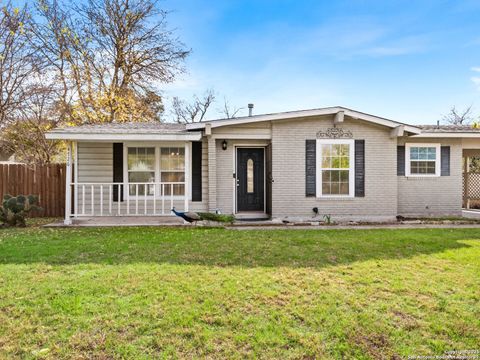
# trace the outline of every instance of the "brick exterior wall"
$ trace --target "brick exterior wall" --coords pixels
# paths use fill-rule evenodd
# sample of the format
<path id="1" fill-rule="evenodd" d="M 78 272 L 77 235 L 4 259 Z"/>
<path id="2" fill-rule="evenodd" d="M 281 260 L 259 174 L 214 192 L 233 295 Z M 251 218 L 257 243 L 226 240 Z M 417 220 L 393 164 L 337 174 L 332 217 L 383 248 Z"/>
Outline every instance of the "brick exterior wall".
<path id="1" fill-rule="evenodd" d="M 398 176 L 398 214 L 405 216 L 442 216 L 451 215 L 460 216 L 462 208 L 462 146 L 461 139 L 442 138 L 432 139 L 421 139 L 403 138 L 399 140 L 399 145 L 403 145 L 406 143 L 439 143 L 443 146 L 450 146 L 450 176 L 430 177 L 414 177 Z"/>
<path id="2" fill-rule="evenodd" d="M 360 220 L 384 221 L 394 219 L 397 213 L 396 139 L 390 139 L 390 129 L 365 122 L 346 119 L 338 127 L 352 132 L 354 139 L 365 139 L 365 197 L 337 199 L 325 199 L 305 196 L 305 139 L 315 139 L 318 131 L 333 127 L 333 116 L 321 117 L 283 121 L 276 121 L 272 123 L 272 169 L 274 182 L 272 189 L 272 216 L 279 218 L 287 217 L 310 218 L 314 215 L 312 208 L 318 206 L 320 215 L 327 214 L 332 215 L 332 220 L 341 220 L 345 219 Z"/>
<path id="3" fill-rule="evenodd" d="M 190 202 L 190 208 L 194 211 L 213 211 L 217 209 L 224 213 L 232 213 L 234 209 L 235 194 L 233 175 L 235 171 L 234 151 L 236 145 L 257 145 L 266 146 L 271 140 L 229 139 L 227 151 L 221 148 L 223 134 L 230 136 L 237 133 L 244 137 L 271 134 L 272 154 L 272 218 L 294 218 L 311 219 L 314 215 L 311 208 L 318 207 L 320 215 L 328 214 L 332 216 L 332 220 L 361 220 L 380 221 L 393 220 L 397 214 L 407 216 L 426 216 L 461 215 L 462 197 L 462 139 L 432 139 L 390 138 L 390 129 L 362 121 L 347 118 L 337 127 L 352 131 L 354 139 L 365 139 L 365 197 L 338 199 L 325 199 L 305 196 L 305 139 L 316 139 L 316 132 L 333 127 L 333 116 L 318 117 L 269 122 L 246 126 L 224 127 L 212 131 L 219 139 L 204 137 L 202 147 L 202 202 Z M 439 143 L 443 146 L 451 146 L 450 176 L 427 178 L 397 176 L 397 145 L 404 145 L 406 142 Z M 98 143 L 79 143 L 79 181 L 111 182 L 111 144 Z"/>

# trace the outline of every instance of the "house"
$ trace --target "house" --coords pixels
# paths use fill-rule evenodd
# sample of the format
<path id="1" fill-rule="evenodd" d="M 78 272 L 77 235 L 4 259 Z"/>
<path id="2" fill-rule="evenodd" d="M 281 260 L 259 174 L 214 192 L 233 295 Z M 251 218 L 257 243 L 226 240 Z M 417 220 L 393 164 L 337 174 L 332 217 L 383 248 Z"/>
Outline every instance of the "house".
<path id="1" fill-rule="evenodd" d="M 5 142 L 1 138 L 0 141 L 0 164 L 14 164 L 19 163 L 15 161 L 15 155 L 10 149 L 5 146 Z"/>
<path id="2" fill-rule="evenodd" d="M 160 123 L 116 123 L 54 129 L 47 134 L 47 139 L 60 139 L 69 142 L 67 171 L 73 174 L 66 187 L 66 224 L 76 217 L 117 216 L 167 216 L 174 205 L 178 209 L 232 213 L 239 217 L 312 218 L 316 207 L 319 215 L 328 214 L 335 220 L 391 221 L 397 216 L 426 216 L 461 215 L 464 202 L 469 200 L 471 190 L 464 191 L 463 168 L 469 163 L 463 159 L 480 154 L 480 131 L 467 126 L 414 126 L 342 107 L 324 108 L 208 121 L 184 125 Z"/>

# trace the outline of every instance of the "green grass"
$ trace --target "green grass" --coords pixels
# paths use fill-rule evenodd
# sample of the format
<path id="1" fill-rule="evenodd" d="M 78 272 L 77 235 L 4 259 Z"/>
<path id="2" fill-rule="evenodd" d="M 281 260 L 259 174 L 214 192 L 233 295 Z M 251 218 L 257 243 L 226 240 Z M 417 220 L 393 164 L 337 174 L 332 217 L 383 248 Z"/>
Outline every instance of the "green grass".
<path id="1" fill-rule="evenodd" d="M 440 355 L 449 350 L 480 349 L 480 231 L 476 229 L 370 230 L 296 230 L 242 231 L 206 228 L 105 228 L 49 229 L 27 228 L 0 230 L 0 358 L 219 358 L 332 358 L 381 359 L 404 358 L 410 355 Z"/>

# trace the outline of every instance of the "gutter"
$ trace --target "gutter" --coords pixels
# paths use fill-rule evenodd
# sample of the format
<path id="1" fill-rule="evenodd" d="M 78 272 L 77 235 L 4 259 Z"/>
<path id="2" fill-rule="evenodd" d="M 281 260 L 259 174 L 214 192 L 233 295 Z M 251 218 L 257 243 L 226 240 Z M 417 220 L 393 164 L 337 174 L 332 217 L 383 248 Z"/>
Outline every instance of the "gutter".
<path id="1" fill-rule="evenodd" d="M 440 132 L 436 133 L 423 133 L 416 135 L 412 137 L 419 138 L 480 138 L 480 132 L 449 132 L 441 133 L 443 132 Z"/>

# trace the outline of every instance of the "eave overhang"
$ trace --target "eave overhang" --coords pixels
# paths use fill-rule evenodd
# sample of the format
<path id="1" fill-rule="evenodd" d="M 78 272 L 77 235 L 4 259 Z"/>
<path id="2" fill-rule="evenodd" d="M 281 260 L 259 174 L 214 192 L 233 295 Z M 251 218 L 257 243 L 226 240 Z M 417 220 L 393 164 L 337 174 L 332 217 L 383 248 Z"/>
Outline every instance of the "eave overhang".
<path id="1" fill-rule="evenodd" d="M 202 132 L 193 132 L 177 134 L 133 133 L 87 133 L 60 131 L 53 130 L 45 134 L 47 139 L 54 140 L 86 141 L 98 141 L 102 142 L 121 141 L 200 141 L 202 137 Z"/>

